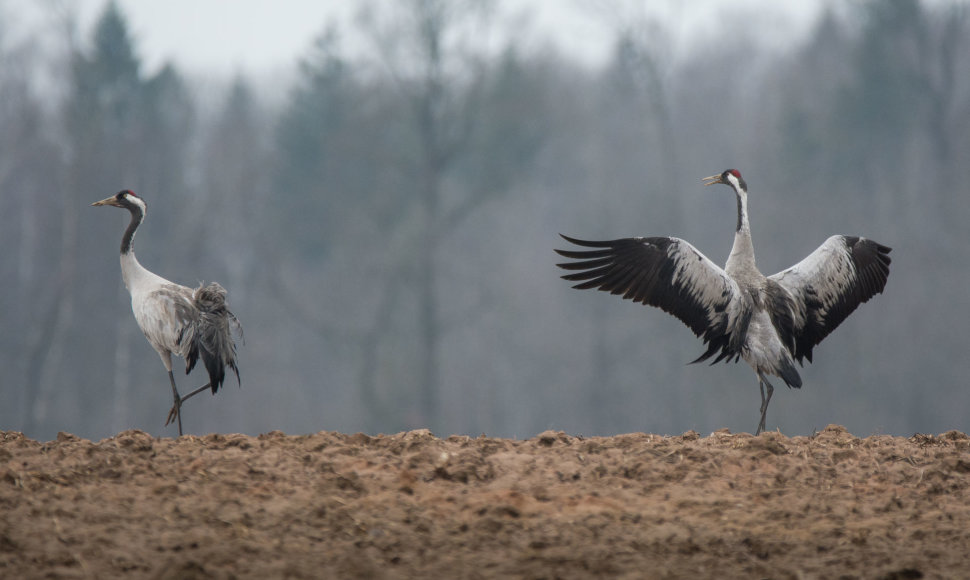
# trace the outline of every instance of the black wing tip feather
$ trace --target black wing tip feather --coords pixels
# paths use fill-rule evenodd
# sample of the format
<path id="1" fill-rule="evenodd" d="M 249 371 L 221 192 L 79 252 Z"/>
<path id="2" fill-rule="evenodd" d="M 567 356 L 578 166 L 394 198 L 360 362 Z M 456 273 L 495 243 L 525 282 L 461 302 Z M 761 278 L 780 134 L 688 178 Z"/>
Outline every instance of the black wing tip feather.
<path id="1" fill-rule="evenodd" d="M 571 237 L 561 233 L 560 236 L 567 241 L 576 245 L 587 247 L 610 248 L 615 242 L 615 240 L 611 241 L 597 241 L 580 239 Z"/>
<path id="2" fill-rule="evenodd" d="M 846 236 L 847 244 L 853 249 L 861 246 L 865 250 L 870 251 L 877 256 L 879 260 L 888 264 L 892 260 L 888 255 L 892 250 L 892 248 L 870 239 L 862 237 L 854 237 Z"/>
<path id="3" fill-rule="evenodd" d="M 871 295 L 865 298 L 863 302 L 867 301 L 873 295 L 882 293 L 888 280 L 892 260 L 889 254 L 892 248 L 866 238 L 859 238 L 852 246 L 853 257 L 856 262 L 859 274 L 871 287 Z M 856 249 L 861 249 L 860 256 L 855 255 Z"/>
<path id="4" fill-rule="evenodd" d="M 594 251 L 586 250 L 582 251 L 568 250 L 563 250 L 555 249 L 554 251 L 560 255 L 567 258 L 579 260 L 590 260 L 598 258 L 610 258 L 613 254 L 612 250 L 604 250 Z M 576 262 L 568 262 L 563 264 L 558 264 L 560 267 L 576 269 Z"/>

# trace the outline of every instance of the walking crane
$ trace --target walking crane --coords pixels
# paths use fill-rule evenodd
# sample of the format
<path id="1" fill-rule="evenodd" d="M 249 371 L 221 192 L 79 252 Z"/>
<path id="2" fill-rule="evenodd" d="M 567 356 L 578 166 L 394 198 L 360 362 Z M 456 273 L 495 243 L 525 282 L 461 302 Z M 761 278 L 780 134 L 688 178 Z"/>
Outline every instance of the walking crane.
<path id="1" fill-rule="evenodd" d="M 226 366 L 233 370 L 240 383 L 232 331 L 242 334 L 241 326 L 226 304 L 226 290 L 216 282 L 193 289 L 174 283 L 149 271 L 138 262 L 133 249 L 133 240 L 136 230 L 145 218 L 147 207 L 145 201 L 130 190 L 122 190 L 115 195 L 91 204 L 95 206 L 112 206 L 128 210 L 132 217 L 122 238 L 120 259 L 123 280 L 131 296 L 132 310 L 138 325 L 151 345 L 158 353 L 168 373 L 174 401 L 166 421 L 166 426 L 175 420 L 182 436 L 181 406 L 186 400 L 208 388 L 215 394 L 224 381 Z M 172 355 L 184 357 L 187 375 L 201 357 L 209 376 L 209 382 L 184 397 L 179 396 L 172 368 Z"/>

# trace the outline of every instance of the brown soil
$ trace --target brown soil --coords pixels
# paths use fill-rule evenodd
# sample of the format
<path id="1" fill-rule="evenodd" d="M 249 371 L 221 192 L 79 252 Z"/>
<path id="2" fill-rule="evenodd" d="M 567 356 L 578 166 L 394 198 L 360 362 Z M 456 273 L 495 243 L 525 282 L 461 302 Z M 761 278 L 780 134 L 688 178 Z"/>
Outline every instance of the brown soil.
<path id="1" fill-rule="evenodd" d="M 424 430 L 376 437 L 325 432 L 301 437 L 274 432 L 259 436 L 221 435 L 159 439 L 133 430 L 96 443 L 65 434 L 45 444 L 12 432 L 0 432 L 0 578 L 714 578 L 933 578 L 970 576 L 970 438 L 956 431 L 934 436 L 856 438 L 840 427 L 832 426 L 812 437 L 716 433 L 704 438 L 693 432 L 671 437 L 643 434 L 582 438 L 549 431 L 526 441 L 455 436 L 440 440 Z"/>

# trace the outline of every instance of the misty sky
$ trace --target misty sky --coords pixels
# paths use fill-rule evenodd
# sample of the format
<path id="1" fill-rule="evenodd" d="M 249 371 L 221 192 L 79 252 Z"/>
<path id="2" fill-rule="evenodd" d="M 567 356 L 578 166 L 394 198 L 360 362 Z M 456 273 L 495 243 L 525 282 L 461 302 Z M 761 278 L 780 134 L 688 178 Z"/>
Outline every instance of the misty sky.
<path id="1" fill-rule="evenodd" d="M 140 56 L 150 72 L 170 60 L 189 74 L 213 71 L 262 75 L 292 66 L 331 19 L 349 25 L 361 2 L 329 0 L 117 0 L 130 24 Z M 760 43 L 784 45 L 807 29 L 823 3 L 817 1 L 790 3 L 769 2 L 762 0 L 697 0 L 689 3 L 579 0 L 501 0 L 506 31 L 526 37 L 533 48 L 551 42 L 565 52 L 595 64 L 608 54 L 613 30 L 634 19 L 661 18 L 669 42 L 684 45 L 700 42 L 716 42 L 725 34 L 738 34 Z M 76 12 L 83 39 L 108 0 L 77 0 L 62 5 Z M 4 10 L 22 15 L 33 10 L 52 10 L 53 3 L 3 5 Z M 51 17 L 33 13 L 31 27 L 43 33 Z"/>

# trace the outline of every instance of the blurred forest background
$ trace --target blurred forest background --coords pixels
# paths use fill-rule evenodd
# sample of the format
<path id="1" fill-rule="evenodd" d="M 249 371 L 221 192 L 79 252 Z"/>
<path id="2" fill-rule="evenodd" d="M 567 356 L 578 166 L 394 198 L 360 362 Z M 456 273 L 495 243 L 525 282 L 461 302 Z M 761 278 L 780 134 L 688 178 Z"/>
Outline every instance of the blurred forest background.
<path id="1" fill-rule="evenodd" d="M 817 348 L 802 391 L 776 390 L 767 425 L 794 436 L 838 422 L 857 435 L 970 430 L 967 289 L 970 283 L 970 14 L 966 3 L 901 0 L 833 3 L 804 36 L 794 36 L 782 49 L 759 43 L 743 12 L 725 9 L 687 50 L 674 49 L 668 22 L 590 7 L 589 18 L 602 18 L 614 35 L 611 58 L 593 67 L 510 29 L 493 2 L 411 0 L 365 3 L 351 25 L 320 22 L 320 35 L 286 86 L 239 75 L 222 83 L 186 75 L 172 65 L 146 72 L 125 13 L 110 2 L 90 31 L 68 17 L 51 16 L 53 45 L 32 39 L 10 40 L 17 14 L 6 8 L 0 21 L 0 309 L 0 428 L 47 440 L 61 430 L 96 439 L 132 427 L 172 437 L 163 422 L 172 400 L 163 366 L 136 326 L 117 262 L 127 212 L 88 206 L 127 187 L 147 200 L 149 213 L 134 242 L 141 264 L 168 279 L 193 286 L 202 280 L 222 282 L 247 334 L 239 349 L 242 389 L 232 381 L 216 396 L 200 395 L 183 409 L 186 432 L 390 432 L 425 427 L 442 436 L 455 433 L 526 438 L 548 428 L 587 436 L 627 432 L 754 431 L 760 401 L 755 376 L 745 364 L 686 365 L 703 351 L 700 340 L 668 314 L 597 292 L 572 290 L 557 267 L 558 232 L 592 239 L 669 234 L 687 239 L 719 264 L 727 258 L 735 223 L 735 202 L 729 188 L 702 188 L 700 178 L 736 166 L 749 183 L 753 233 L 761 271 L 772 273 L 794 264 L 834 233 L 863 235 L 895 248 L 887 292 L 862 307 Z M 207 380 L 199 370 L 176 378 L 184 394 Z"/>

